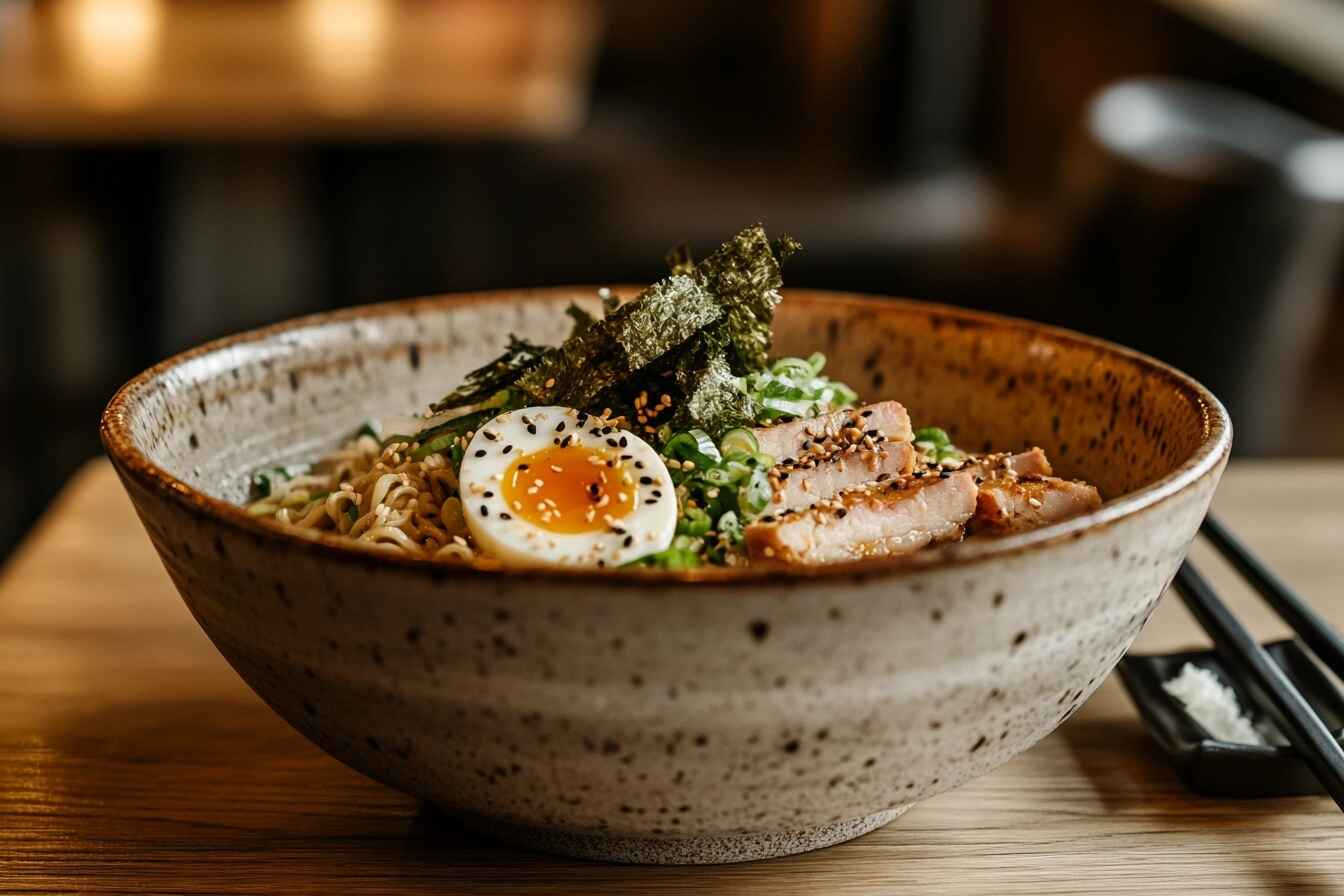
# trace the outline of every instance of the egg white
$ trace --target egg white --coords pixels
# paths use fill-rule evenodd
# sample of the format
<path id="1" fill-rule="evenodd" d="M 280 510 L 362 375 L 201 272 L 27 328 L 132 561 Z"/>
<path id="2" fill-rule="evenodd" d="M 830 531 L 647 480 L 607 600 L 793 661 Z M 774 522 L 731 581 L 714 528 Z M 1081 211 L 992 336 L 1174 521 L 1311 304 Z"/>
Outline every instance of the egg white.
<path id="1" fill-rule="evenodd" d="M 668 547 L 675 533 L 677 510 L 676 491 L 665 464 L 654 449 L 633 433 L 604 425 L 599 418 L 565 407 L 541 405 L 504 413 L 478 428 L 466 449 L 459 471 L 460 492 L 465 518 L 477 547 L 485 554 L 505 562 L 530 565 L 614 567 Z M 549 531 L 516 514 L 503 497 L 503 476 L 519 457 L 561 444 L 567 438 L 569 444 L 617 453 L 625 469 L 632 473 L 633 508 L 613 526 L 595 532 L 565 533 Z"/>

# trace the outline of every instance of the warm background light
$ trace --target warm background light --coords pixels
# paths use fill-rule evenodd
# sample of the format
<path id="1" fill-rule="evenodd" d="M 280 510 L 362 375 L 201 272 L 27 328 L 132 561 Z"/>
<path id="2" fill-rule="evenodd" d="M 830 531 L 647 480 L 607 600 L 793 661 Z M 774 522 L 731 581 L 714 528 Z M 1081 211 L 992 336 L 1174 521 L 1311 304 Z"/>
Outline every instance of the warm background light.
<path id="1" fill-rule="evenodd" d="M 141 101 L 151 83 L 157 57 L 163 17 L 160 0 L 66 0 L 56 7 L 59 34 L 80 94 L 90 105 L 110 109 L 121 109 Z"/>
<path id="2" fill-rule="evenodd" d="M 354 114 L 366 108 L 375 97 L 378 75 L 385 55 L 389 29 L 389 12 L 386 0 L 296 0 L 296 19 L 306 63 L 314 75 L 312 83 L 316 101 L 333 114 Z"/>

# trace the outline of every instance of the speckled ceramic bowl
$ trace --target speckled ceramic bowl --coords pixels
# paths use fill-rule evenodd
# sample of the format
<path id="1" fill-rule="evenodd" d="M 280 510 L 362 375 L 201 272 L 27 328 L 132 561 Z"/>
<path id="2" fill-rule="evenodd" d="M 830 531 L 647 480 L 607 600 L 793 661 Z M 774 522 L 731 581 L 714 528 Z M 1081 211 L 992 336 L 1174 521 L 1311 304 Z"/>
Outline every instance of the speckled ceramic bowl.
<path id="1" fill-rule="evenodd" d="M 167 569 L 200 624 L 239 674 L 292 725 L 344 763 L 498 834 L 542 849 L 621 862 L 711 863 L 777 856 L 843 841 L 890 822 L 917 802 L 995 768 L 1049 734 L 1093 692 L 1132 642 L 1185 554 L 1226 462 L 1231 428 L 1221 405 L 1193 380 L 1143 356 L 1065 331 L 932 305 L 807 291 L 790 291 L 776 321 L 778 351 L 828 353 L 834 373 L 871 397 L 898 397 L 918 422 L 944 424 L 966 448 L 1044 446 L 1062 473 L 1093 480 L 1110 500 L 1093 514 L 1042 531 L 931 550 L 913 562 L 869 561 L 803 575 L 485 571 L 379 556 L 285 533 L 248 517 L 236 506 L 251 468 L 313 456 L 367 419 L 421 408 L 499 350 L 509 332 L 555 342 L 568 330 L 564 306 L 590 289 L 445 296 L 317 316 L 216 342 L 163 363 L 132 381 L 113 400 L 102 421 L 104 442 Z"/>

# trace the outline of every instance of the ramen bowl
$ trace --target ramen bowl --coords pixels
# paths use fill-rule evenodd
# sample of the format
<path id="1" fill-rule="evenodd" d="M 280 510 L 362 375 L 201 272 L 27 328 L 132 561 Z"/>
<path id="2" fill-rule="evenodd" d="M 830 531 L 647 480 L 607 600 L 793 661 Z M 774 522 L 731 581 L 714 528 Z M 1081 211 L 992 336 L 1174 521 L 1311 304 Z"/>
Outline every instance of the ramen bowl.
<path id="1" fill-rule="evenodd" d="M 966 449 L 1044 447 L 1062 475 L 1087 478 L 1109 499 L 1097 512 L 1030 533 L 939 547 L 904 560 L 876 559 L 814 570 L 556 571 L 472 568 L 373 553 L 250 518 L 240 506 L 251 469 L 318 456 L 370 419 L 424 407 L 501 349 L 510 332 L 544 343 L 563 338 L 571 300 L 597 305 L 593 288 L 454 295 L 318 315 L 205 345 L 147 371 L 120 390 L 105 413 L 101 431 L 109 454 L 169 574 L 200 625 L 242 678 L 292 726 L 347 765 L 498 836 L 542 850 L 627 863 L 716 863 L 790 854 L 843 841 L 886 824 L 920 801 L 988 772 L 1051 733 L 1100 685 L 1144 624 L 1187 551 L 1226 462 L 1232 432 L 1221 404 L 1192 379 L 1147 357 L 1100 341 L 1026 322 L 915 302 L 810 291 L 788 291 L 775 323 L 777 352 L 828 354 L 832 372 L 870 398 L 897 397 L 919 424 L 941 424 Z"/>

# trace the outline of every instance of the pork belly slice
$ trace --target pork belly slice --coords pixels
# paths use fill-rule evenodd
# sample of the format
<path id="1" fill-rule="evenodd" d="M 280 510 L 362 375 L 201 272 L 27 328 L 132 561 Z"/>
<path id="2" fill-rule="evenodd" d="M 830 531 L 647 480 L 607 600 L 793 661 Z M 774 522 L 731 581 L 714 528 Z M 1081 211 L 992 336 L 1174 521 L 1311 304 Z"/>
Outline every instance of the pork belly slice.
<path id="1" fill-rule="evenodd" d="M 998 478 L 1004 475 L 1020 477 L 1047 477 L 1053 475 L 1053 469 L 1044 451 L 1038 447 L 1034 447 L 1030 450 L 1016 454 L 1007 452 L 971 457 L 960 469 L 969 472 L 983 480 Z"/>
<path id="2" fill-rule="evenodd" d="M 801 509 L 835 497 L 845 490 L 876 482 L 897 479 L 909 475 L 913 468 L 915 453 L 910 442 L 883 442 L 874 448 L 842 453 L 815 461 L 802 461 L 797 464 L 777 466 L 770 471 L 770 481 L 773 491 L 771 510 Z"/>
<path id="3" fill-rule="evenodd" d="M 1090 484 L 1051 477 L 1027 479 L 1001 477 L 986 480 L 979 487 L 974 516 L 968 528 L 974 533 L 1007 534 L 1025 531 L 1065 520 L 1096 509 L 1102 504 L 1098 490 Z"/>
<path id="4" fill-rule="evenodd" d="M 780 461 L 799 458 L 812 451 L 815 444 L 836 441 L 842 446 L 861 441 L 862 436 L 876 430 L 873 441 L 909 442 L 914 438 L 907 410 L 897 401 L 884 401 L 855 409 L 838 411 L 812 418 L 803 418 L 753 430 L 762 451 Z"/>
<path id="5" fill-rule="evenodd" d="M 746 527 L 745 538 L 749 556 L 756 561 L 774 561 L 797 565 L 817 565 L 863 558 L 909 554 L 933 542 L 960 537 L 963 525 L 975 511 L 976 485 L 972 475 L 958 472 L 947 476 L 911 477 L 843 493 L 839 497 L 804 510 L 764 516 Z"/>

